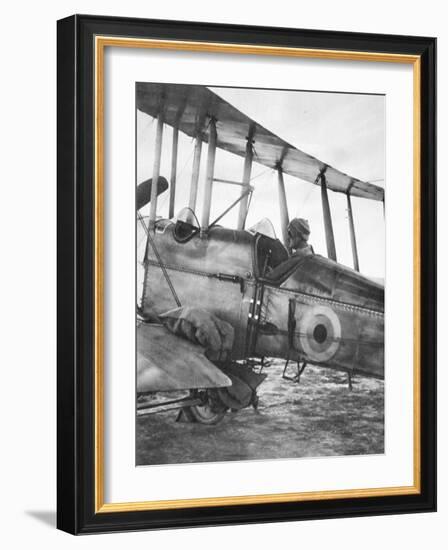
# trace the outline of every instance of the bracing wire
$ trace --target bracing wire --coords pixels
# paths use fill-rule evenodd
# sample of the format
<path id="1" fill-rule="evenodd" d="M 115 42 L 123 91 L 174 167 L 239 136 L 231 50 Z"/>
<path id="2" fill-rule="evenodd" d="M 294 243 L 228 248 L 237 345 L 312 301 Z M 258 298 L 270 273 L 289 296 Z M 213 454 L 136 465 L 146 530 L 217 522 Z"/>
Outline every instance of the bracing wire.
<path id="1" fill-rule="evenodd" d="M 161 269 L 175 301 L 178 307 L 181 307 L 181 303 L 176 292 L 168 273 L 166 267 L 163 263 L 155 243 L 153 239 L 149 229 L 146 225 L 140 213 L 141 212 L 137 212 L 138 219 L 144 228 L 146 235 L 156 257 L 158 264 Z"/>

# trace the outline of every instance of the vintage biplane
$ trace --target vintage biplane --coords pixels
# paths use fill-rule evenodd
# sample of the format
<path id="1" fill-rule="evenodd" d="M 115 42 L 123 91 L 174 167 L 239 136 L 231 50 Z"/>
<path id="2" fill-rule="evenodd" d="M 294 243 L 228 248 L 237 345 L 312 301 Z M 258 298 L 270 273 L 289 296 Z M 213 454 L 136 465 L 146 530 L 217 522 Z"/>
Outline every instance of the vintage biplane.
<path id="1" fill-rule="evenodd" d="M 145 83 L 137 83 L 136 108 L 157 120 L 152 178 L 137 186 L 137 218 L 146 235 L 143 292 L 137 307 L 137 414 L 178 407 L 188 419 L 208 423 L 218 422 L 226 412 L 257 404 L 257 388 L 266 375 L 262 372 L 274 357 L 285 360 L 284 377 L 297 381 L 307 364 L 342 370 L 347 373 L 383 378 L 384 372 L 384 287 L 360 273 L 351 202 L 351 196 L 384 202 L 384 189 L 345 174 L 296 148 L 252 120 L 205 86 Z M 296 254 L 291 259 L 287 247 L 288 210 L 283 174 L 320 187 L 328 258 L 317 254 Z M 282 241 L 276 237 L 272 224 L 267 219 L 246 230 L 245 226 L 252 191 L 251 170 L 254 162 L 275 170 L 278 175 L 278 189 L 271 189 L 279 198 Z M 336 262 L 336 252 L 328 194 L 329 190 L 346 195 L 354 270 Z M 176 176 L 179 131 L 194 139 L 194 154 L 188 204 L 175 216 Z M 215 176 L 215 157 L 218 147 L 243 159 L 241 182 Z M 216 220 L 210 221 L 213 188 L 218 184 L 241 186 L 241 194 Z M 165 124 L 173 128 L 170 183 L 160 173 L 163 131 Z M 203 144 L 208 144 L 202 213 L 197 214 L 200 157 Z M 207 353 L 207 330 L 217 330 L 227 344 L 226 354 Z M 166 220 L 157 215 L 158 196 L 169 188 L 169 215 Z M 239 208 L 237 226 L 233 228 L 218 225 L 224 215 L 233 207 Z M 149 216 L 143 217 L 139 211 L 149 204 Z"/>

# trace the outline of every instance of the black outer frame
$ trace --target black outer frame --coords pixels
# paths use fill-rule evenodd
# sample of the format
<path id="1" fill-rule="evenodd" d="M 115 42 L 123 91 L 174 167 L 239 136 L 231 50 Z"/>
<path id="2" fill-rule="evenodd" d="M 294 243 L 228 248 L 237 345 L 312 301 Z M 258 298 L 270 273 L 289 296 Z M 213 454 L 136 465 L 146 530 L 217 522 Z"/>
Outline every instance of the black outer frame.
<path id="1" fill-rule="evenodd" d="M 58 247 L 58 319 L 57 428 L 58 444 L 57 467 L 57 527 L 72 534 L 313 519 L 435 511 L 436 507 L 436 138 L 436 38 L 215 24 L 78 15 L 57 21 L 57 82 L 58 102 L 57 111 Z M 94 35 L 202 41 L 420 55 L 421 62 L 421 358 L 421 493 L 416 495 L 356 498 L 289 503 L 252 504 L 168 510 L 103 513 L 94 514 L 94 160 Z"/>

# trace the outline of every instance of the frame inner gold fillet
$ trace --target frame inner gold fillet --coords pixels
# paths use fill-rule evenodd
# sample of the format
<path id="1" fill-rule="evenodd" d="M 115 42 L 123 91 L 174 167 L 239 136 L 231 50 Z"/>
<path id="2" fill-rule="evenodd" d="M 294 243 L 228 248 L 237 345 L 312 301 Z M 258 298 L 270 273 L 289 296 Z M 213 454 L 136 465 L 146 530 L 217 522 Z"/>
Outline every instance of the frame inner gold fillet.
<path id="1" fill-rule="evenodd" d="M 421 433 L 420 416 L 421 398 L 420 375 L 421 364 L 420 339 L 420 289 L 421 251 L 420 247 L 421 203 L 421 132 L 420 128 L 421 116 L 421 61 L 420 56 L 384 53 L 263 46 L 248 44 L 235 44 L 189 41 L 127 38 L 111 36 L 96 36 L 94 45 L 95 63 L 95 274 L 94 282 L 95 304 L 95 347 L 94 351 L 95 387 L 95 423 L 94 428 L 95 448 L 95 513 L 172 509 L 215 506 L 308 501 L 401 495 L 419 494 L 421 485 Z M 414 210 L 413 215 L 414 238 L 413 291 L 414 302 L 413 401 L 413 485 L 407 486 L 270 494 L 172 500 L 110 503 L 104 503 L 104 85 L 104 55 L 106 47 L 162 49 L 166 50 L 234 54 L 276 56 L 374 62 L 404 63 L 413 65 L 413 187 Z"/>

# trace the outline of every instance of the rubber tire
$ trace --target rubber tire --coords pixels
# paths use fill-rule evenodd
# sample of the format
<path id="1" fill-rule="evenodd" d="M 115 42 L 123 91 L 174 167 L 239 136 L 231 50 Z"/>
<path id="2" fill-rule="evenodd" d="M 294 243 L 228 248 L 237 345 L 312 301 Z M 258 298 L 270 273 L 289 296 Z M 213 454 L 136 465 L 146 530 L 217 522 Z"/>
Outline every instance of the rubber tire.
<path id="1" fill-rule="evenodd" d="M 187 420 L 191 422 L 197 422 L 206 425 L 214 425 L 219 423 L 223 419 L 227 412 L 227 409 L 223 406 L 222 410 L 215 411 L 211 411 L 208 405 L 193 405 L 195 406 L 185 407 L 184 406 L 183 411 Z M 207 394 L 214 390 L 206 390 Z"/>

